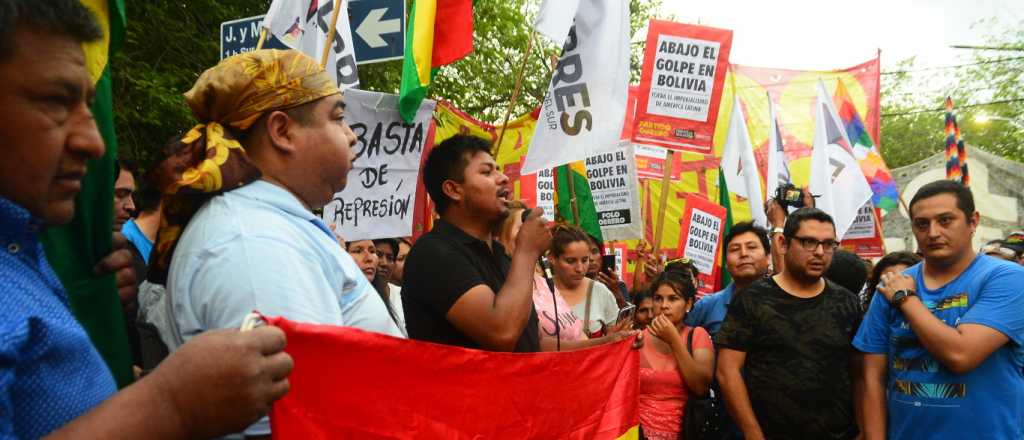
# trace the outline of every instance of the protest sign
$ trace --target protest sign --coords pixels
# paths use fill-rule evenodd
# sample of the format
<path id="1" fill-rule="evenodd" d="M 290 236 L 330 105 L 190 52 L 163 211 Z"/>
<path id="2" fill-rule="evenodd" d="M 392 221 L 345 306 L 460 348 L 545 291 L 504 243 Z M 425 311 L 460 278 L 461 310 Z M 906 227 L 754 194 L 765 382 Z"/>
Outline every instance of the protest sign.
<path id="1" fill-rule="evenodd" d="M 659 179 L 663 177 L 665 166 L 666 168 L 667 151 L 665 148 L 653 146 L 634 144 L 635 159 L 638 178 Z M 676 172 L 672 179 L 678 180 L 679 176 Z M 673 171 L 679 170 L 679 167 L 674 167 Z"/>
<path id="2" fill-rule="evenodd" d="M 640 93 L 633 137 L 634 142 L 663 146 L 675 150 L 712 153 L 714 132 L 727 69 L 733 31 L 657 20 L 650 21 L 640 85 Z"/>
<path id="3" fill-rule="evenodd" d="M 607 240 L 626 240 L 642 238 L 643 233 L 641 220 L 637 176 L 632 144 L 627 141 L 622 141 L 618 150 L 589 156 L 585 161 L 588 180 L 603 237 Z"/>
<path id="4" fill-rule="evenodd" d="M 845 240 L 856 239 L 872 238 L 875 234 L 874 209 L 869 201 L 857 211 L 856 216 L 847 232 L 841 239 Z"/>
<path id="5" fill-rule="evenodd" d="M 692 260 L 699 273 L 700 288 L 698 295 L 708 294 L 718 290 L 716 285 L 721 264 L 718 258 L 721 239 L 724 231 L 726 212 L 725 208 L 697 195 L 687 194 L 686 199 L 686 206 L 682 220 L 679 247 L 682 251 L 684 256 Z"/>
<path id="6" fill-rule="evenodd" d="M 410 236 L 412 232 L 412 223 L 415 205 L 414 195 L 416 191 L 422 153 L 426 144 L 432 143 L 430 125 L 435 102 L 424 99 L 412 123 L 404 122 L 398 112 L 398 96 L 353 89 L 345 92 L 347 118 L 357 139 L 354 149 L 356 160 L 346 188 L 337 194 L 323 209 L 323 218 L 326 223 L 335 225 L 339 234 L 348 241 L 354 240 Z"/>
<path id="7" fill-rule="evenodd" d="M 527 206 L 542 209 L 544 218 L 551 220 L 555 219 L 555 211 L 554 196 L 555 192 L 554 177 L 553 173 L 551 169 L 543 169 L 535 173 L 523 175 L 519 176 L 520 192 L 520 198 Z"/>
<path id="8" fill-rule="evenodd" d="M 869 200 L 861 209 L 859 209 L 851 226 L 842 238 L 842 247 L 847 250 L 855 253 L 862 258 L 872 258 L 884 256 L 884 244 L 881 232 L 878 227 L 877 217 L 880 213 Z"/>

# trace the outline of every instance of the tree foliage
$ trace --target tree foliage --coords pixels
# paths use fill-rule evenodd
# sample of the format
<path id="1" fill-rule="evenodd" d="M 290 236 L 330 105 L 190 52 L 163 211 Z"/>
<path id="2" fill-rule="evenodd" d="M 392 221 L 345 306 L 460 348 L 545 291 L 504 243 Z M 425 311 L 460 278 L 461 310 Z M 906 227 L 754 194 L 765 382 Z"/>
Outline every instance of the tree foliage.
<path id="1" fill-rule="evenodd" d="M 986 39 L 985 47 L 1016 48 L 1020 50 L 975 50 L 967 61 L 950 63 L 953 67 L 933 69 L 916 69 L 914 59 L 903 60 L 894 70 L 882 75 L 881 105 L 882 109 L 881 141 L 882 153 L 889 166 L 895 168 L 916 162 L 944 149 L 945 141 L 944 131 L 945 119 L 944 101 L 947 95 L 952 97 L 963 137 L 969 148 L 979 148 L 1009 159 L 1024 162 L 1024 91 L 1021 87 L 1024 82 L 1024 26 L 1011 27 L 1007 32 L 994 20 L 985 20 L 974 25 L 974 29 L 988 29 L 990 33 Z M 981 115 L 997 117 L 986 122 L 978 121 Z"/>
<path id="2" fill-rule="evenodd" d="M 147 165 L 168 139 L 189 129 L 195 122 L 182 96 L 204 70 L 218 63 L 220 22 L 264 14 L 269 6 L 270 0 L 192 0 L 188 2 L 132 2 L 127 9 L 128 23 L 123 49 L 112 61 L 114 73 L 116 126 L 123 155 Z M 474 5 L 474 52 L 468 57 L 440 70 L 430 91 L 431 97 L 447 100 L 476 118 L 497 123 L 504 117 L 531 33 L 531 23 L 539 4 L 539 0 L 475 0 Z M 520 96 L 512 112 L 513 117 L 529 112 L 541 102 L 551 75 L 551 58 L 560 51 L 538 35 L 524 74 Z M 397 93 L 401 75 L 401 60 L 359 66 L 361 89 Z M 643 47 L 637 33 L 659 7 L 661 0 L 630 0 L 631 28 L 634 35 L 632 69 L 634 82 L 638 80 Z"/>

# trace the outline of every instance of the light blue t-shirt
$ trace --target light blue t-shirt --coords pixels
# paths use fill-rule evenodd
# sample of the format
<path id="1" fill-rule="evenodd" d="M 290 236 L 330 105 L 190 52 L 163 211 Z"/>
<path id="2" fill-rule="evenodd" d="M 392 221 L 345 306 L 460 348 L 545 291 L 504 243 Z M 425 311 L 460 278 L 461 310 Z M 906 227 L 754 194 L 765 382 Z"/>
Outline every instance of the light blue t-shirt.
<path id="1" fill-rule="evenodd" d="M 731 301 L 734 291 L 734 284 L 732 282 L 722 290 L 706 296 L 697 301 L 690 312 L 686 315 L 685 324 L 689 326 L 698 326 L 702 327 L 713 337 L 718 331 L 724 321 L 727 311 L 728 306 Z"/>
<path id="2" fill-rule="evenodd" d="M 121 232 L 125 235 L 126 239 L 133 244 L 140 253 L 145 263 L 148 265 L 153 246 L 153 242 L 149 240 L 134 221 L 134 219 L 131 219 L 123 224 Z"/>
<path id="3" fill-rule="evenodd" d="M 254 309 L 267 316 L 282 316 L 292 321 L 349 326 L 399 337 L 405 337 L 390 316 L 383 301 L 350 256 L 345 252 L 327 227 L 299 202 L 296 197 L 282 187 L 261 180 L 212 198 L 199 210 L 186 227 L 177 245 L 169 271 L 167 289 L 172 303 L 174 319 L 184 341 L 206 330 L 239 327 L 244 317 Z M 247 435 L 268 434 L 269 427 L 264 420 L 245 431 Z"/>
<path id="4" fill-rule="evenodd" d="M 904 272 L 916 280 L 916 293 L 933 314 L 951 327 L 969 323 L 987 326 L 1007 335 L 1009 342 L 994 352 L 971 372 L 960 375 L 950 372 L 926 351 L 899 310 L 892 307 L 881 293 L 875 295 L 852 345 L 862 352 L 888 355 L 888 439 L 1024 439 L 1024 348 L 1024 267 L 980 254 L 963 273 L 943 287 L 933 290 L 925 288 L 919 263 Z"/>

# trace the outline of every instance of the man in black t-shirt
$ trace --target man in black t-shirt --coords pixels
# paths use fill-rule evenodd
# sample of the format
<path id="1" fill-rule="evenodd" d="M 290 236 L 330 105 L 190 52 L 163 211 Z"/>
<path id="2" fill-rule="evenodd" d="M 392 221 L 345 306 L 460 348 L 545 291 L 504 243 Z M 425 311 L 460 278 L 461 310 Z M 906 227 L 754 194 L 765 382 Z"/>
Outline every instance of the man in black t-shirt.
<path id="1" fill-rule="evenodd" d="M 837 246 L 834 223 L 830 216 L 816 208 L 803 208 L 790 215 L 785 224 L 781 252 L 786 260 L 781 274 L 755 282 L 731 303 L 723 325 L 716 337 L 716 345 L 720 347 L 716 376 L 720 383 L 729 411 L 747 439 L 852 439 L 858 435 L 853 400 L 851 363 L 856 359 L 851 344 L 861 316 L 858 298 L 846 289 L 822 278 Z"/>
<path id="2" fill-rule="evenodd" d="M 466 135 L 457 135 L 433 147 L 424 165 L 423 174 L 424 183 L 440 217 L 432 231 L 418 239 L 407 256 L 404 269 L 402 299 L 409 338 L 451 345 L 497 351 L 535 352 L 540 350 L 538 319 L 533 304 L 533 268 L 542 252 L 550 246 L 551 234 L 540 215 L 541 210 L 533 210 L 523 224 L 517 237 L 515 253 L 509 258 L 501 244 L 492 239 L 492 233 L 508 214 L 507 205 L 510 201 L 509 179 L 498 168 L 490 152 L 490 143 L 483 139 Z"/>

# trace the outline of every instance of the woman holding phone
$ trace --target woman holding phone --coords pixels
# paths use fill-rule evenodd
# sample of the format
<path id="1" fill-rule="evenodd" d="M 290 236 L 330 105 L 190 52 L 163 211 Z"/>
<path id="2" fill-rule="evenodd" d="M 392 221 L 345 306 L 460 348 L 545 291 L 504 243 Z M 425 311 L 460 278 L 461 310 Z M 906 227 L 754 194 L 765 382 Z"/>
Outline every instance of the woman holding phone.
<path id="1" fill-rule="evenodd" d="M 702 396 L 708 394 L 713 374 L 714 351 L 710 336 L 703 328 L 684 326 L 684 319 L 695 301 L 695 289 L 689 273 L 670 264 L 651 284 L 655 317 L 644 333 L 644 343 L 640 355 L 640 382 L 638 398 L 638 408 L 641 430 L 643 437 L 652 440 L 679 439 L 685 406 L 690 395 Z"/>
<path id="2" fill-rule="evenodd" d="M 589 336 L 598 335 L 621 330 L 629 327 L 626 322 L 617 323 L 618 319 L 619 309 L 615 296 L 604 284 L 595 281 L 585 276 L 590 268 L 591 250 L 591 242 L 586 233 L 578 227 L 566 225 L 558 225 L 553 229 L 551 247 L 548 257 L 553 269 L 556 288 L 578 317 L 582 318 L 584 323 L 584 332 Z"/>
<path id="3" fill-rule="evenodd" d="M 573 307 L 567 302 L 557 281 L 554 292 L 551 291 L 538 266 L 534 276 L 534 287 L 533 296 L 534 304 L 539 320 L 542 351 L 569 351 L 609 342 L 617 341 L 636 334 L 636 331 L 618 331 L 603 337 L 591 339 L 583 332 L 583 322 L 580 316 L 575 313 Z M 507 250 L 514 249 L 515 240 L 523 219 L 530 211 L 522 203 L 514 202 L 510 207 L 510 212 L 501 226 L 495 233 L 497 239 Z M 553 235 L 558 236 L 558 230 L 567 227 L 559 225 Z M 550 251 L 548 259 L 552 259 Z"/>

